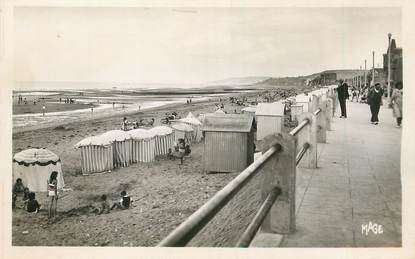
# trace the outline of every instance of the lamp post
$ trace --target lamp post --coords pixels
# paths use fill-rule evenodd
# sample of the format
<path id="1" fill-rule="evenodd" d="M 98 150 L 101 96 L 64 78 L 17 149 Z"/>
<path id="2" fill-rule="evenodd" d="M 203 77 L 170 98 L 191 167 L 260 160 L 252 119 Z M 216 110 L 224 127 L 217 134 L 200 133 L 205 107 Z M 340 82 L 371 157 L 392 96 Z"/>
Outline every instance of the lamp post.
<path id="1" fill-rule="evenodd" d="M 374 61 L 375 51 L 372 51 L 372 77 L 371 86 L 374 86 L 375 82 L 374 84 L 375 78 L 375 63 Z"/>
<path id="2" fill-rule="evenodd" d="M 367 69 L 367 60 L 365 59 L 364 74 L 364 87 L 366 87 L 367 83 L 367 73 L 366 75 Z"/>
<path id="3" fill-rule="evenodd" d="M 391 101 L 391 98 L 390 93 L 391 87 L 390 82 L 391 76 L 390 74 L 391 70 L 390 65 L 391 67 L 390 61 L 391 63 L 391 48 L 390 50 L 391 44 L 391 38 L 392 34 L 390 33 L 388 33 L 388 67 L 387 90 L 387 101 L 389 105 Z"/>

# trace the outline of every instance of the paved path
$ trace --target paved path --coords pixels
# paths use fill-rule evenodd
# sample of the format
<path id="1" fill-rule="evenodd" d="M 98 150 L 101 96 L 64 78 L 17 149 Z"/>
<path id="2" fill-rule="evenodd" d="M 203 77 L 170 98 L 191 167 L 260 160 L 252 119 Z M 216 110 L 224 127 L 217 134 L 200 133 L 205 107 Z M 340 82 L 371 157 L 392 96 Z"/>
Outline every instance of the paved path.
<path id="1" fill-rule="evenodd" d="M 347 102 L 348 119 L 340 119 L 337 114 L 331 127 L 333 131 L 328 132 L 326 144 L 319 144 L 319 151 L 318 168 L 313 170 L 299 166 L 297 172 L 296 220 L 297 228 L 296 232 L 285 237 L 282 243 L 282 247 L 390 247 L 401 246 L 401 188 L 400 165 L 400 149 L 401 129 L 395 127 L 395 122 L 391 110 L 381 106 L 379 117 L 380 125 L 370 125 L 370 113 L 368 105 Z M 371 230 L 367 235 L 362 232 L 362 225 L 370 222 L 382 225 L 383 234 L 374 234 Z"/>

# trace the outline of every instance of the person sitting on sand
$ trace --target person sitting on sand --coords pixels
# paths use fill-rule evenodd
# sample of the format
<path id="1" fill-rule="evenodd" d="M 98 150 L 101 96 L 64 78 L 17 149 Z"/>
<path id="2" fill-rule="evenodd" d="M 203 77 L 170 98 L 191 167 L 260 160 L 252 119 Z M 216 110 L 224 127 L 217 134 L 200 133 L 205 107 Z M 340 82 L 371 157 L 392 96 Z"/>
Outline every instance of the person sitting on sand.
<path id="1" fill-rule="evenodd" d="M 28 187 L 26 187 L 24 188 L 23 197 L 23 201 L 25 201 L 29 200 L 29 194 L 31 193 Z"/>
<path id="2" fill-rule="evenodd" d="M 148 122 L 148 126 L 153 126 L 155 121 L 154 117 L 153 119 L 152 117 L 151 121 Z"/>
<path id="3" fill-rule="evenodd" d="M 34 192 L 30 192 L 29 195 L 29 199 L 27 203 L 26 208 L 27 212 L 32 213 L 36 213 L 38 212 L 40 208 L 40 204 L 38 202 L 35 197 L 35 193 Z"/>
<path id="4" fill-rule="evenodd" d="M 110 211 L 110 207 L 109 203 L 105 194 L 102 194 L 100 198 L 101 200 L 98 207 L 95 208 L 92 212 L 98 215 L 103 214 L 103 213 L 108 214 Z"/>
<path id="5" fill-rule="evenodd" d="M 120 193 L 121 197 L 121 198 L 118 202 L 114 203 L 110 210 L 113 210 L 115 208 L 124 210 L 129 208 L 131 206 L 132 202 L 132 201 L 131 197 L 128 196 L 126 191 L 125 190 Z"/>
<path id="6" fill-rule="evenodd" d="M 122 130 L 127 131 L 128 129 L 128 125 L 129 123 L 126 117 L 124 117 L 123 120 L 122 126 Z"/>

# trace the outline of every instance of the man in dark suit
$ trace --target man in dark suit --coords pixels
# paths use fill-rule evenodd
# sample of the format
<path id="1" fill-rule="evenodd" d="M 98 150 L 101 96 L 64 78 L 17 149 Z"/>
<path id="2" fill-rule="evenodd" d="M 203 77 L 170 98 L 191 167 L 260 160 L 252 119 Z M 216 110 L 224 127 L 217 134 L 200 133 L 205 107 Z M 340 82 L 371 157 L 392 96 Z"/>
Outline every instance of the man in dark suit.
<path id="1" fill-rule="evenodd" d="M 347 118 L 346 107 L 346 99 L 350 98 L 349 97 L 348 88 L 347 82 L 346 84 L 343 80 L 340 80 L 339 85 L 337 89 L 338 97 L 341 110 L 341 114 L 340 118 Z"/>

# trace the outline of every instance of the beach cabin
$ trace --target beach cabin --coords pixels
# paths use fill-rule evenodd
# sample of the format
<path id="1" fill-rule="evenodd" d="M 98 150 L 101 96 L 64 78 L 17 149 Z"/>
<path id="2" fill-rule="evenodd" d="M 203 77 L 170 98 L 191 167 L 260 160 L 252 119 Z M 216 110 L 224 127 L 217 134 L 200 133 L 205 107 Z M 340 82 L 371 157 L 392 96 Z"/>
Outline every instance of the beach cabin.
<path id="1" fill-rule="evenodd" d="M 259 103 L 256 110 L 255 116 L 257 120 L 257 140 L 261 140 L 268 135 L 281 132 L 284 125 L 284 111 L 285 105 L 281 102 L 275 102 L 273 103 Z"/>
<path id="2" fill-rule="evenodd" d="M 303 107 L 303 112 L 307 112 L 309 111 L 309 107 L 311 104 L 311 95 L 300 94 L 300 95 L 295 96 L 295 99 L 296 105 L 302 105 Z"/>
<path id="3" fill-rule="evenodd" d="M 153 162 L 155 159 L 155 134 L 148 130 L 142 129 L 135 129 L 127 132 L 131 135 L 132 143 L 132 163 L 141 162 Z"/>
<path id="4" fill-rule="evenodd" d="M 155 136 L 155 154 L 156 156 L 160 156 L 168 154 L 169 148 L 173 148 L 175 140 L 175 136 L 172 128 L 165 126 L 158 126 L 150 129 L 149 128 L 149 132 L 153 133 Z"/>
<path id="5" fill-rule="evenodd" d="M 112 143 L 114 167 L 128 167 L 132 160 L 132 143 L 131 136 L 127 132 L 120 130 L 114 130 L 106 132 L 99 136 L 108 142 Z"/>
<path id="6" fill-rule="evenodd" d="M 204 172 L 241 172 L 253 162 L 254 158 L 254 118 L 250 116 L 235 114 L 211 114 L 205 116 L 204 122 L 202 129 L 204 136 Z"/>
<path id="7" fill-rule="evenodd" d="M 14 155 L 13 160 L 13 183 L 19 178 L 23 179 L 22 180 L 24 185 L 34 192 L 47 192 L 47 184 L 49 177 L 53 170 L 58 172 L 57 182 L 58 180 L 58 190 L 62 189 L 65 185 L 62 171 L 61 166 L 61 161 L 59 157 L 51 151 L 47 149 L 39 148 L 33 148 L 24 150 Z"/>
<path id="8" fill-rule="evenodd" d="M 98 136 L 92 136 L 84 139 L 77 143 L 74 147 L 80 150 L 81 166 L 82 175 L 86 175 L 94 173 L 98 173 L 107 171 L 111 171 L 114 167 L 113 160 L 113 151 L 111 142 L 109 140 L 102 138 Z"/>

